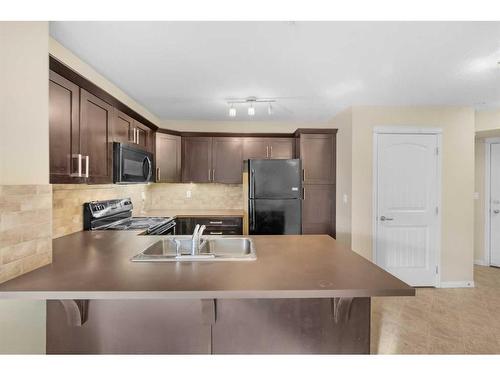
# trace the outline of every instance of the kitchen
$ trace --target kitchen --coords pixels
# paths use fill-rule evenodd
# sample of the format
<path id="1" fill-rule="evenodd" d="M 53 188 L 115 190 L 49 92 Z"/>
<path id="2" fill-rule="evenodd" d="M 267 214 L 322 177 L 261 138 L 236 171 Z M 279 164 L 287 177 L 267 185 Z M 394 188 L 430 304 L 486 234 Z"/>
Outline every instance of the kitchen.
<path id="1" fill-rule="evenodd" d="M 85 44 L 70 40 L 91 32 L 86 23 L 56 22 L 11 25 L 10 44 L 29 47 L 36 65 L 15 57 L 10 67 L 37 77 L 31 96 L 33 101 L 49 103 L 27 112 L 19 124 L 34 123 L 32 136 L 38 141 L 47 130 L 49 139 L 15 160 L 13 150 L 33 141 L 16 138 L 15 125 L 7 128 L 4 171 L 9 171 L 9 163 L 26 166 L 27 174 L 18 176 L 19 167 L 2 181 L 2 229 L 10 235 L 2 239 L 2 267 L 0 271 L 0 295 L 3 300 L 37 301 L 47 315 L 42 325 L 45 353 L 104 354 L 160 353 L 165 354 L 320 354 L 372 354 L 379 328 L 372 322 L 382 301 L 420 301 L 427 291 L 414 286 L 468 287 L 474 285 L 472 231 L 472 201 L 472 183 L 475 110 L 463 107 L 356 107 L 336 114 L 331 121 L 272 121 L 285 113 L 286 99 L 262 96 L 227 97 L 215 107 L 226 120 L 161 120 L 120 86 L 129 84 L 103 74 L 109 66 L 102 62 L 99 70 L 85 61 Z M 453 200 L 436 203 L 436 217 L 445 223 L 439 262 L 429 256 L 433 284 L 404 282 L 407 269 L 398 274 L 393 260 L 383 268 L 371 254 L 380 244 L 371 245 L 371 222 L 361 218 L 371 217 L 372 129 L 382 125 L 413 128 L 417 125 L 430 127 L 423 134 L 438 140 L 443 129 L 436 160 L 444 149 L 443 168 L 455 175 L 443 174 L 443 194 Z M 279 26 L 296 33 L 297 25 L 287 23 Z M 457 239 L 449 240 L 458 228 L 466 228 Z M 49 49 L 31 47 L 37 39 Z M 458 212 L 452 202 L 467 201 Z M 399 323 L 410 330 L 413 320 Z M 150 98 L 150 107 L 158 105 L 155 98 Z M 19 102 L 11 111 L 21 113 Z M 376 129 L 382 140 L 386 130 Z"/>

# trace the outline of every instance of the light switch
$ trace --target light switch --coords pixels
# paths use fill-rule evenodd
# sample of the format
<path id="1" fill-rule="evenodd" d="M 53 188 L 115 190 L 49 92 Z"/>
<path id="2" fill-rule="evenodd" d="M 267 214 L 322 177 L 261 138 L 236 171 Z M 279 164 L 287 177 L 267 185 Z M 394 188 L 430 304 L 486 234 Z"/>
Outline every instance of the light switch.
<path id="1" fill-rule="evenodd" d="M 347 194 L 343 194 L 343 203 L 346 204 L 348 203 L 348 196 Z"/>
<path id="2" fill-rule="evenodd" d="M 187 190 L 186 193 L 186 198 L 191 198 L 191 190 Z"/>

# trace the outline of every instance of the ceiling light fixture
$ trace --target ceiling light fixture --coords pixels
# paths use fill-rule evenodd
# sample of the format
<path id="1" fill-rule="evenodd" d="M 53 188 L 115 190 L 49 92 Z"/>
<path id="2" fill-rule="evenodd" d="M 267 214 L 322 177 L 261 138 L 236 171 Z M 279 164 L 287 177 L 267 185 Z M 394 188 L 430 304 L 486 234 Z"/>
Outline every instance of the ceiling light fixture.
<path id="1" fill-rule="evenodd" d="M 231 117 L 236 117 L 236 109 L 233 105 L 240 104 L 244 104 L 248 105 L 247 112 L 248 116 L 255 116 L 256 112 L 256 105 L 260 103 L 268 104 L 268 114 L 273 116 L 274 112 L 274 108 L 272 104 L 276 102 L 276 99 L 272 98 L 259 98 L 252 96 L 240 99 L 236 98 L 227 99 L 227 104 L 230 106 L 228 114 Z"/>
<path id="2" fill-rule="evenodd" d="M 253 106 L 253 102 L 250 102 L 250 106 L 248 108 L 248 115 L 250 116 L 254 116 L 255 114 L 255 108 Z"/>

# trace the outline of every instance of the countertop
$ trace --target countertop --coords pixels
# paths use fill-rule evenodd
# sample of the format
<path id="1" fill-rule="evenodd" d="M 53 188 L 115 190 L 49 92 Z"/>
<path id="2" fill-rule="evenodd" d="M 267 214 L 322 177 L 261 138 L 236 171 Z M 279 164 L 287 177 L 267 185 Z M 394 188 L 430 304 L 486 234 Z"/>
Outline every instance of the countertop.
<path id="1" fill-rule="evenodd" d="M 317 298 L 415 295 L 415 290 L 354 252 L 342 246 L 329 236 L 317 235 L 249 236 L 254 239 L 257 255 L 256 261 L 230 262 L 139 263 L 130 261 L 131 257 L 159 239 L 159 236 L 141 236 L 135 231 L 83 231 L 53 240 L 53 263 L 0 285 L 0 298 L 61 299 L 114 299 L 149 298 Z"/>
<path id="2" fill-rule="evenodd" d="M 243 217 L 244 213 L 243 209 L 216 209 L 218 210 L 210 209 L 152 209 L 150 210 L 144 210 L 139 214 L 134 216 L 149 216 L 172 217 L 208 217 L 229 216 L 233 216 Z"/>

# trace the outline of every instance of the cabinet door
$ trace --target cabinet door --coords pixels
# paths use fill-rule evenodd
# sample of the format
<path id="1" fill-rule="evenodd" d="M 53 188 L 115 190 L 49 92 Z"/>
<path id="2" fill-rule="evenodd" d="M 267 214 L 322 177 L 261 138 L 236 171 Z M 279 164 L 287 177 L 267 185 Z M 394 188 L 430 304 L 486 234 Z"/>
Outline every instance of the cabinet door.
<path id="1" fill-rule="evenodd" d="M 136 121 L 135 120 L 136 136 L 136 144 L 141 148 L 147 150 L 151 150 L 152 146 L 150 136 L 150 128 Z"/>
<path id="2" fill-rule="evenodd" d="M 268 158 L 269 154 L 269 147 L 267 138 L 249 137 L 243 139 L 243 160 L 254 159 L 264 159 Z"/>
<path id="3" fill-rule="evenodd" d="M 294 158 L 295 138 L 269 138 L 269 159 L 290 159 Z"/>
<path id="4" fill-rule="evenodd" d="M 182 137 L 182 182 L 211 182 L 212 178 L 212 137 Z"/>
<path id="5" fill-rule="evenodd" d="M 181 137 L 173 135 L 160 133 L 156 133 L 156 148 L 155 152 L 156 164 L 156 182 L 181 182 Z"/>
<path id="6" fill-rule="evenodd" d="M 212 163 L 212 181 L 215 182 L 233 184 L 242 184 L 243 160 L 242 139 L 234 137 L 219 137 L 217 138 L 213 138 Z"/>
<path id="7" fill-rule="evenodd" d="M 335 185 L 303 185 L 304 195 L 302 205 L 302 234 L 328 234 L 335 237 Z"/>
<path id="8" fill-rule="evenodd" d="M 77 177 L 72 177 L 78 174 L 78 159 L 77 155 L 80 154 L 79 95 L 79 87 L 50 70 L 49 89 L 49 136 L 50 170 L 50 183 L 76 183 L 83 182 L 85 178 Z"/>
<path id="9" fill-rule="evenodd" d="M 80 117 L 82 152 L 89 159 L 85 166 L 85 171 L 89 174 L 88 183 L 112 183 L 112 155 L 111 126 L 113 110 L 112 106 L 102 100 L 82 89 L 80 91 Z"/>
<path id="10" fill-rule="evenodd" d="M 114 110 L 113 133 L 113 139 L 115 142 L 126 143 L 133 143 L 134 121 L 131 117 L 122 112 L 117 109 Z"/>
<path id="11" fill-rule="evenodd" d="M 299 152 L 304 172 L 304 183 L 325 184 L 334 184 L 336 176 L 335 175 L 335 134 L 302 134 L 300 137 L 300 148 Z"/>

